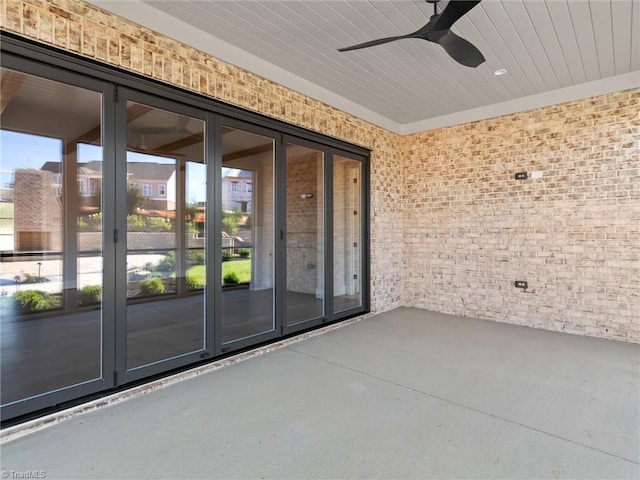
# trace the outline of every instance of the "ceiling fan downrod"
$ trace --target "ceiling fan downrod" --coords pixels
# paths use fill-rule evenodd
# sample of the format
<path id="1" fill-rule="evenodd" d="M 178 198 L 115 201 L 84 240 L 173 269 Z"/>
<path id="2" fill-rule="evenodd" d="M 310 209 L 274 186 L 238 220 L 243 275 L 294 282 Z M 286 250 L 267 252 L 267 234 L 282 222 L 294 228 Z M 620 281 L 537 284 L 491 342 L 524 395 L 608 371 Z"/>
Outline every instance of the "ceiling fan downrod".
<path id="1" fill-rule="evenodd" d="M 437 3 L 441 2 L 439 1 L 441 0 L 424 0 L 428 3 L 429 3 L 433 4 L 434 12 L 433 16 L 434 15 L 435 17 L 438 13 L 437 12 Z"/>

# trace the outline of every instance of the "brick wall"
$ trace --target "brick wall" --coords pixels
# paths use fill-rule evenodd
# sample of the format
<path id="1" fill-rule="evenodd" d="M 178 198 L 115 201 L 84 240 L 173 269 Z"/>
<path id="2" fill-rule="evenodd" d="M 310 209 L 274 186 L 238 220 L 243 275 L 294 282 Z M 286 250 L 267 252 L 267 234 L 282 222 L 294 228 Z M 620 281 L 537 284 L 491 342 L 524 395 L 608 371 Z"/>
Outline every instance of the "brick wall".
<path id="1" fill-rule="evenodd" d="M 403 304 L 438 311 L 567 332 L 640 342 L 640 90 L 631 90 L 409 136 L 409 153 L 404 163 L 403 216 L 404 229 Z M 514 180 L 515 172 L 542 172 L 542 179 Z M 529 287 L 526 291 L 514 288 L 514 280 L 527 280 Z"/>
<path id="2" fill-rule="evenodd" d="M 61 203 L 54 185 L 54 180 L 52 172 L 33 169 L 15 169 L 14 196 L 15 201 L 14 206 L 14 249 L 18 251 L 62 250 L 62 214 Z"/>
<path id="3" fill-rule="evenodd" d="M 324 272 L 323 257 L 324 253 L 323 230 L 324 214 L 323 210 L 324 198 L 322 185 L 323 179 L 323 158 L 321 153 L 309 153 L 302 155 L 293 156 L 289 153 L 287 163 L 287 290 L 309 294 L 322 294 L 324 283 Z M 313 195 L 308 198 L 303 197 L 308 194 Z"/>

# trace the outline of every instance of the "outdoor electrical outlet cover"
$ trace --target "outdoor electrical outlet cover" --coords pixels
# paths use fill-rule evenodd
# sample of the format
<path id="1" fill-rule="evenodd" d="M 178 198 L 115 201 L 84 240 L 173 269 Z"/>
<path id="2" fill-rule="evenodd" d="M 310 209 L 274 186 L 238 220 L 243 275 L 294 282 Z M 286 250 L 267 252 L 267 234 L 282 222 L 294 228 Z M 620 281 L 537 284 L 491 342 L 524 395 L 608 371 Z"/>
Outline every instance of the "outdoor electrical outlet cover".
<path id="1" fill-rule="evenodd" d="M 526 289 L 528 287 L 528 283 L 525 281 L 515 281 L 515 287 L 518 288 Z"/>
<path id="2" fill-rule="evenodd" d="M 515 179 L 518 180 L 523 180 L 528 178 L 528 176 L 527 172 L 519 172 L 515 174 Z"/>

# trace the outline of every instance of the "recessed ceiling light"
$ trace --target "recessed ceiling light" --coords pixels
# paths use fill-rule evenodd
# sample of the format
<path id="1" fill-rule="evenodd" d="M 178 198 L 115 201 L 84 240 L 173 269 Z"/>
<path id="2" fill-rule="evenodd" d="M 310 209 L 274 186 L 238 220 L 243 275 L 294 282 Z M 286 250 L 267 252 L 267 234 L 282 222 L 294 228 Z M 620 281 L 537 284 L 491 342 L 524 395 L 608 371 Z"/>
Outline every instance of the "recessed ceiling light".
<path id="1" fill-rule="evenodd" d="M 499 69 L 494 72 L 494 75 L 499 76 L 505 75 L 507 72 L 507 70 L 503 68 L 504 69 Z"/>

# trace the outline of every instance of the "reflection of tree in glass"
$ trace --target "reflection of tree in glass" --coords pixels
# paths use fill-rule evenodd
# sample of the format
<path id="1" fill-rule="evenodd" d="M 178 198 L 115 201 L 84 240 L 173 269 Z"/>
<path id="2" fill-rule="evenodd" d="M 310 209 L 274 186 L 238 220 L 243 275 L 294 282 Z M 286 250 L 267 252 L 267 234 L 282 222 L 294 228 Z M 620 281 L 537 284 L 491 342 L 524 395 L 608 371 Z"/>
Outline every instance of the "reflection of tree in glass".
<path id="1" fill-rule="evenodd" d="M 223 211 L 222 220 L 223 231 L 230 236 L 234 236 L 237 231 L 237 226 L 239 221 L 242 217 L 242 213 L 233 211 Z"/>
<path id="2" fill-rule="evenodd" d="M 126 201 L 127 207 L 127 214 L 132 215 L 136 213 L 137 208 L 141 205 L 142 197 L 140 191 L 137 187 L 129 186 L 127 193 L 127 197 Z"/>
<path id="3" fill-rule="evenodd" d="M 187 203 L 185 207 L 186 215 L 186 219 L 189 221 L 194 221 L 196 217 L 196 216 L 199 212 L 199 209 L 196 203 Z"/>
<path id="4" fill-rule="evenodd" d="M 196 216 L 200 213 L 201 209 L 194 203 L 189 203 L 185 205 L 186 215 L 186 233 L 193 234 L 198 234 L 198 229 L 196 223 L 195 224 Z"/>

